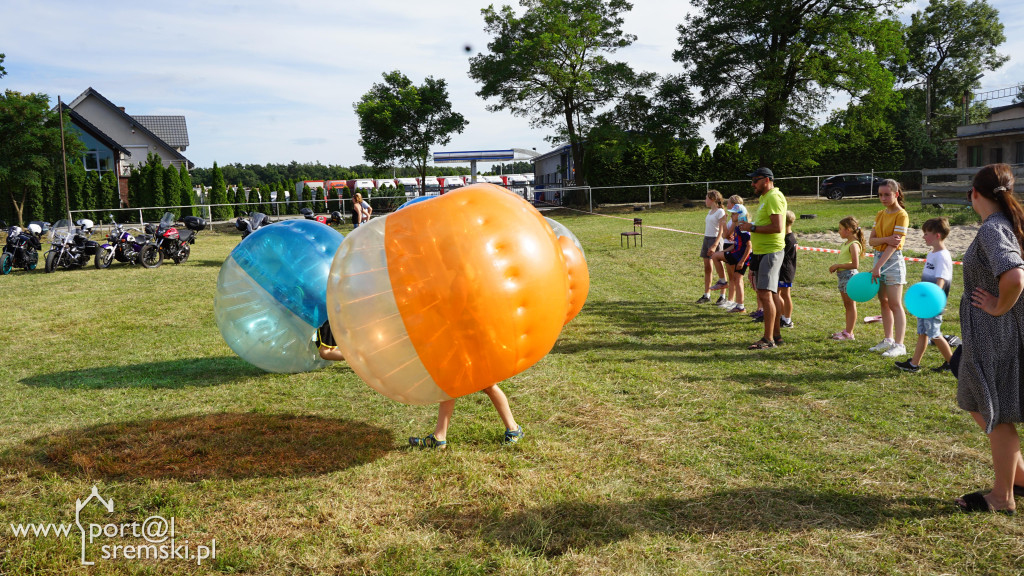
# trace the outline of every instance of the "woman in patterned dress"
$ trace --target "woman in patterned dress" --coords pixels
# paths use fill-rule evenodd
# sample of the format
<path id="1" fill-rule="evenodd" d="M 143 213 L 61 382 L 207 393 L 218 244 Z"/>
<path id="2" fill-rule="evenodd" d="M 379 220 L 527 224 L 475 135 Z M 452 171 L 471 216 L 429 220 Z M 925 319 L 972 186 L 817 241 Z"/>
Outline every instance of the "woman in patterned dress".
<path id="1" fill-rule="evenodd" d="M 1015 424 L 1024 421 L 1024 298 L 1020 298 L 1024 288 L 1024 210 L 1013 195 L 1014 178 L 1011 167 L 1003 163 L 984 166 L 975 176 L 968 196 L 983 222 L 963 259 L 964 291 L 960 307 L 961 327 L 964 341 L 958 371 L 957 401 L 961 408 L 968 411 L 989 437 L 995 479 L 992 490 L 986 494 L 979 491 L 959 497 L 955 503 L 964 511 L 994 511 L 1013 513 L 1015 509 L 1014 493 L 1024 495 L 1024 461 Z"/>

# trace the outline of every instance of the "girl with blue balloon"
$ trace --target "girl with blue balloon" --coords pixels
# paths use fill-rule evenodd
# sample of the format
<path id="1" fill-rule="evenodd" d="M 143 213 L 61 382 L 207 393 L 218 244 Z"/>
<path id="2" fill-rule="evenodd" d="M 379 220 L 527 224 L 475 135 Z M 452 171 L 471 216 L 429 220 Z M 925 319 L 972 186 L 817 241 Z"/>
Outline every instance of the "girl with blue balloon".
<path id="1" fill-rule="evenodd" d="M 943 243 L 951 230 L 947 218 L 933 218 L 924 222 L 921 229 L 924 237 L 925 244 L 932 249 L 927 256 L 920 284 L 916 284 L 909 289 L 905 296 L 906 309 L 917 318 L 917 340 L 912 359 L 895 363 L 896 367 L 903 371 L 915 373 L 920 370 L 920 363 L 930 338 L 944 358 L 944 364 L 932 370 L 942 372 L 949 370 L 952 351 L 941 330 L 942 312 L 945 306 L 952 280 L 953 271 L 952 258 Z"/>
<path id="2" fill-rule="evenodd" d="M 1015 423 L 1024 421 L 1022 399 L 1024 380 L 1024 270 L 1024 211 L 1013 195 L 1014 177 L 1011 167 L 1005 163 L 984 166 L 975 176 L 968 196 L 976 213 L 982 218 L 982 224 L 963 258 L 964 293 L 960 305 L 963 344 L 958 365 L 954 356 L 953 368 L 958 377 L 957 400 L 959 407 L 968 411 L 989 438 L 995 479 L 991 491 L 968 493 L 955 501 L 963 512 L 996 511 L 1012 514 L 1015 510 L 1015 495 L 1024 494 L 1024 460 Z"/>
<path id="3" fill-rule="evenodd" d="M 906 354 L 904 343 L 906 324 L 906 314 L 902 304 L 903 287 L 906 283 L 906 269 L 902 249 L 909 226 L 909 216 L 905 208 L 901 186 L 894 180 L 888 179 L 883 181 L 878 190 L 879 201 L 886 207 L 878 212 L 869 240 L 869 245 L 873 247 L 875 262 L 871 273 L 873 280 L 879 284 L 878 297 L 880 305 L 884 335 L 883 341 L 868 350 L 882 353 L 883 357 L 898 357 Z"/>
<path id="4" fill-rule="evenodd" d="M 837 274 L 838 288 L 843 301 L 845 312 L 845 329 L 830 336 L 832 340 L 855 340 L 854 331 L 857 319 L 857 311 L 856 302 L 848 292 L 847 286 L 850 279 L 856 274 L 859 267 L 860 258 L 864 250 L 864 237 L 858 221 L 854 216 L 847 216 L 839 222 L 839 235 L 845 241 L 839 250 L 839 262 L 830 266 L 829 272 Z"/>

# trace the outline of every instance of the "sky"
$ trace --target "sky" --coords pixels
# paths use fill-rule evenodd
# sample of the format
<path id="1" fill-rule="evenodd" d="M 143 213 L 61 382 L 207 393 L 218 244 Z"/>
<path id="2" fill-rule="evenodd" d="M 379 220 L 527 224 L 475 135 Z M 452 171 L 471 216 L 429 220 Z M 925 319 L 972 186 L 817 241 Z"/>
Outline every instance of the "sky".
<path id="1" fill-rule="evenodd" d="M 4 53 L 7 76 L 0 78 L 0 89 L 42 93 L 69 103 L 90 86 L 131 115 L 184 115 L 191 144 L 184 153 L 196 166 L 306 162 L 348 166 L 364 162 L 353 104 L 387 71 L 398 70 L 420 85 L 427 76 L 446 79 L 453 108 L 465 116 L 470 125 L 438 151 L 523 148 L 546 152 L 554 147 L 544 140 L 551 131 L 531 128 L 529 119 L 486 110 L 488 102 L 475 95 L 480 86 L 468 77 L 468 58 L 486 49 L 488 39 L 480 11 L 488 3 L 470 0 L 355 2 L 348 0 L 251 0 L 231 2 L 189 0 L 130 2 L 63 0 L 0 0 L 0 53 Z M 681 72 L 672 57 L 690 3 L 680 0 L 634 0 L 634 9 L 625 16 L 624 31 L 637 36 L 636 42 L 612 56 L 638 69 L 665 75 Z M 980 79 L 984 90 L 1008 87 L 1024 81 L 1024 3 L 1019 0 L 988 0 L 1000 13 L 1008 41 L 999 50 L 1012 58 L 1006 65 Z M 927 5 L 920 1 L 903 9 L 904 16 Z M 712 144 L 711 126 L 704 126 L 700 134 Z M 991 102 L 995 107 L 1011 100 Z"/>

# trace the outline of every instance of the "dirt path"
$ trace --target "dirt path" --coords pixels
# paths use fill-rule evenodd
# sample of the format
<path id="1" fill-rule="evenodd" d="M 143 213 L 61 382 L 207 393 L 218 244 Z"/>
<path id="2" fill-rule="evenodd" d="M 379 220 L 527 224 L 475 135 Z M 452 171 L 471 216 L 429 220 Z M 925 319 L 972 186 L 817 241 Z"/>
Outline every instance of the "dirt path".
<path id="1" fill-rule="evenodd" d="M 980 224 L 952 226 L 951 231 L 945 242 L 946 247 L 954 259 L 960 259 L 975 237 Z M 838 233 L 833 231 L 821 232 L 823 233 L 802 234 L 798 233 L 798 239 L 801 243 L 805 242 L 809 243 L 813 242 L 816 246 L 838 248 L 843 242 Z M 925 245 L 921 231 L 912 228 L 904 244 L 904 253 L 910 252 L 918 254 L 925 254 L 931 250 Z M 870 230 L 865 230 L 865 239 L 866 241 Z"/>

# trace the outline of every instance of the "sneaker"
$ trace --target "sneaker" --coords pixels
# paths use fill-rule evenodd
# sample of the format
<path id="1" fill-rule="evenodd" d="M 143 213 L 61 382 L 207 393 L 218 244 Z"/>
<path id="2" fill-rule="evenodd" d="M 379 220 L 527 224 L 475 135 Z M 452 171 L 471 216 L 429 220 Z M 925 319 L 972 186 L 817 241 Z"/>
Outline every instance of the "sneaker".
<path id="1" fill-rule="evenodd" d="M 937 367 L 931 369 L 932 371 L 937 373 L 948 372 L 952 372 L 951 366 L 948 362 L 944 362 L 943 364 Z"/>
<path id="2" fill-rule="evenodd" d="M 523 436 L 524 432 L 520 424 L 515 431 L 509 430 L 506 429 L 504 436 L 503 443 L 505 445 L 509 445 L 517 443 Z"/>
<path id="3" fill-rule="evenodd" d="M 759 323 L 763 322 L 764 318 L 763 312 L 760 312 L 762 313 L 757 314 L 752 317 L 753 322 L 755 323 Z"/>
<path id="4" fill-rule="evenodd" d="M 715 301 L 715 305 L 720 306 L 722 306 L 727 300 L 724 295 L 722 296 L 721 296 Z"/>
<path id="5" fill-rule="evenodd" d="M 745 308 L 743 305 L 738 304 L 728 312 L 732 313 L 745 313 Z"/>
<path id="6" fill-rule="evenodd" d="M 897 368 L 905 372 L 916 373 L 920 371 L 920 366 L 914 365 L 909 361 L 904 361 L 896 362 L 895 365 Z"/>
<path id="7" fill-rule="evenodd" d="M 697 299 L 695 303 L 697 304 L 701 304 L 710 302 L 710 298 L 707 296 L 703 295 L 698 299 Z"/>
<path id="8" fill-rule="evenodd" d="M 952 349 L 962 344 L 962 340 L 958 336 L 954 335 L 944 335 L 944 338 Z M 931 342 L 931 340 L 928 341 Z"/>
<path id="9" fill-rule="evenodd" d="M 730 300 L 723 304 L 722 308 L 727 311 L 730 311 L 737 307 L 737 303 Z"/>
<path id="10" fill-rule="evenodd" d="M 789 320 L 782 320 L 781 319 L 780 324 L 782 328 L 792 328 L 794 325 L 791 319 Z"/>
<path id="11" fill-rule="evenodd" d="M 756 317 L 760 315 L 763 315 L 763 310 L 754 310 L 756 311 L 750 313 L 749 316 L 752 318 Z"/>
<path id="12" fill-rule="evenodd" d="M 728 281 L 720 279 L 712 286 L 711 286 L 710 290 L 714 291 L 723 289 L 728 286 Z"/>
<path id="13" fill-rule="evenodd" d="M 895 341 L 889 338 L 884 338 L 880 343 L 870 348 L 869 347 L 869 351 L 876 352 L 886 352 L 895 345 Z"/>
<path id="14" fill-rule="evenodd" d="M 895 344 L 894 346 L 882 353 L 882 357 L 889 358 L 907 355 L 906 347 L 902 344 Z"/>

